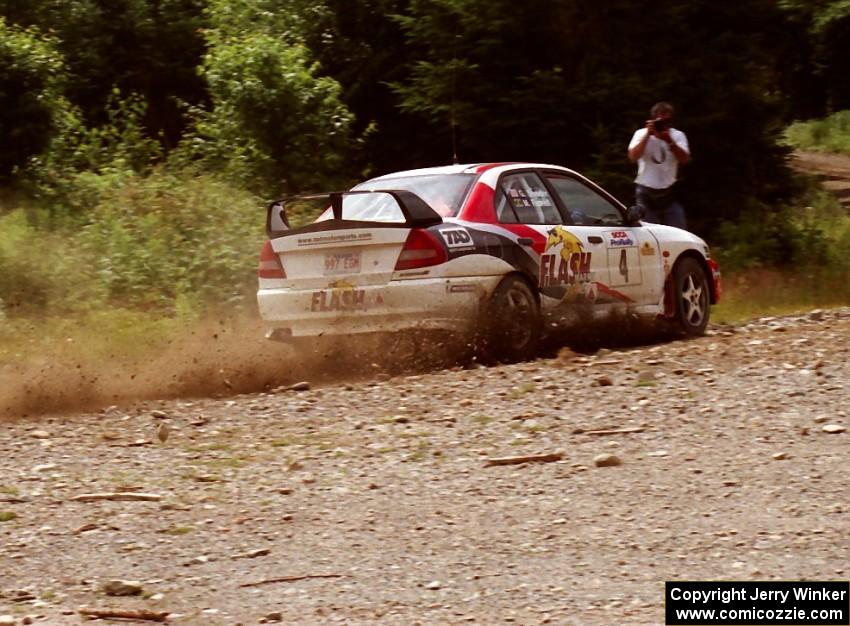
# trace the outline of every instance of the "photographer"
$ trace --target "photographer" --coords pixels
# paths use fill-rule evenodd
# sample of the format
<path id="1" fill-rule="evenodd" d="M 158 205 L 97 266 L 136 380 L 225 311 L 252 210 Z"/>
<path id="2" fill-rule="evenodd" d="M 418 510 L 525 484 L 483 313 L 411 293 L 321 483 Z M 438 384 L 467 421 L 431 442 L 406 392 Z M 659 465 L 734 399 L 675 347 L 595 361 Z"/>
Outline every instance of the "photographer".
<path id="1" fill-rule="evenodd" d="M 687 137 L 683 132 L 672 127 L 674 108 L 669 103 L 659 102 L 653 106 L 650 113 L 651 119 L 647 121 L 645 127 L 635 131 L 628 148 L 628 154 L 630 161 L 638 163 L 638 171 L 636 179 L 636 204 L 648 222 L 663 224 L 685 229 L 686 225 L 684 210 L 677 200 L 674 191 L 679 165 L 684 165 L 689 161 L 690 155 Z"/>

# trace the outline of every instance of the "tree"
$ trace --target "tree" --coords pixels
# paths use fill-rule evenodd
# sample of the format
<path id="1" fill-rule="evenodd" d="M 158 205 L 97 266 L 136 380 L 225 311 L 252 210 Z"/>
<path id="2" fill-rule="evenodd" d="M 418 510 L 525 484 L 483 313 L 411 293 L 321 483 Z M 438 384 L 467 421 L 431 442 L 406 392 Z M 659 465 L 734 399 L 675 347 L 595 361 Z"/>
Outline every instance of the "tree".
<path id="1" fill-rule="evenodd" d="M 792 112 L 797 117 L 812 117 L 839 110 L 850 108 L 850 85 L 847 80 L 850 70 L 850 0 L 779 0 L 780 7 L 784 10 L 788 23 L 800 28 L 805 35 L 797 40 L 802 42 L 794 51 L 797 60 L 791 75 L 797 80 L 792 86 L 795 105 Z"/>
<path id="2" fill-rule="evenodd" d="M 236 36 L 215 37 L 204 63 L 203 74 L 207 81 L 213 109 L 201 116 L 197 129 L 199 140 L 207 162 L 216 162 L 258 189 L 269 193 L 323 187 L 330 181 L 345 178 L 344 162 L 346 150 L 350 145 L 351 114 L 339 99 L 340 87 L 332 78 L 316 77 L 317 69 L 304 45 L 286 43 L 282 38 L 260 33 L 250 33 Z"/>
<path id="3" fill-rule="evenodd" d="M 63 104 L 61 96 L 61 86 L 64 73 L 62 58 L 55 46 L 55 41 L 31 29 L 25 30 L 9 25 L 0 16 L 0 123 L 0 179 L 6 180 L 32 157 L 42 151 L 49 143 L 56 129 L 56 118 Z"/>
<path id="4" fill-rule="evenodd" d="M 87 124 L 96 126 L 108 122 L 108 107 L 114 88 L 127 95 L 139 94 L 146 103 L 145 125 L 150 136 L 160 139 L 167 148 L 174 147 L 186 126 L 182 103 L 196 104 L 204 102 L 206 97 L 203 81 L 196 71 L 202 60 L 205 44 L 202 32 L 206 25 L 203 10 L 208 0 L 33 0 L 23 3 L 18 0 L 0 0 L 0 15 L 5 15 L 16 24 L 52 33 L 65 58 L 69 77 L 66 93 L 70 101 L 81 109 Z"/>
<path id="5" fill-rule="evenodd" d="M 767 35 L 782 27 L 783 16 L 772 0 L 741 0 L 735 3 L 678 1 L 647 6 L 628 0 L 601 3 L 590 0 L 527 0 L 520 9 L 508 0 L 413 0 L 408 11 L 397 18 L 414 53 L 405 78 L 393 84 L 403 110 L 417 114 L 426 126 L 420 133 L 439 140 L 429 142 L 435 151 L 448 141 L 451 116 L 455 117 L 460 158 L 464 161 L 491 160 L 526 160 L 559 162 L 590 172 L 629 202 L 633 172 L 624 150 L 632 131 L 643 123 L 653 102 L 667 99 L 678 106 L 680 125 L 691 138 L 694 160 L 687 169 L 684 189 L 690 214 L 708 224 L 720 217 L 735 217 L 747 196 L 773 200 L 787 178 L 783 151 L 775 146 L 781 127 L 782 99 L 777 80 L 782 68 L 775 64 L 776 41 Z"/>
<path id="6" fill-rule="evenodd" d="M 433 161 L 435 151 L 426 147 L 437 138 L 430 136 L 427 141 L 417 141 L 416 136 L 423 126 L 418 116 L 399 109 L 397 96 L 390 85 L 406 78 L 409 65 L 417 51 L 406 45 L 404 34 L 394 16 L 406 12 L 411 0 L 322 0 L 313 2 L 310 17 L 302 26 L 303 40 L 318 61 L 321 75 L 333 77 L 342 87 L 341 98 L 354 116 L 353 131 L 360 139 L 356 150 L 350 154 L 351 171 L 363 176 L 433 163 L 445 163 L 451 156 L 451 142 L 442 142 L 443 152 Z"/>

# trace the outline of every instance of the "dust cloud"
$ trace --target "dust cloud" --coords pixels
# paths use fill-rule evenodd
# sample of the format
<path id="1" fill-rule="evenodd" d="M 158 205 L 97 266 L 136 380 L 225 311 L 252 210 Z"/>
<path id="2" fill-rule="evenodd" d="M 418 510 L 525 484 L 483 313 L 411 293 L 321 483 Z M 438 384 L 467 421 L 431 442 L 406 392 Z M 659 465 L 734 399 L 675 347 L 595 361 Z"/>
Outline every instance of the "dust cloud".
<path id="1" fill-rule="evenodd" d="M 478 366 L 469 345 L 455 336 L 430 334 L 378 335 L 312 338 L 294 345 L 266 339 L 263 324 L 255 319 L 233 319 L 200 322 L 167 343 L 164 349 L 135 358 L 119 354 L 98 362 L 75 351 L 75 345 L 58 345 L 53 353 L 21 363 L 0 364 L 0 418 L 12 419 L 130 405 L 134 401 L 171 398 L 224 397 L 272 390 L 306 380 L 313 386 L 377 379 L 428 372 L 451 367 Z M 565 345 L 577 353 L 591 354 L 600 348 L 624 348 L 667 340 L 670 335 L 659 331 L 657 325 L 627 314 L 617 314 L 602 320 L 581 320 L 572 331 L 550 334 L 541 345 L 540 357 L 554 358 Z"/>
<path id="2" fill-rule="evenodd" d="M 399 339 L 375 336 L 352 338 L 318 338 L 294 345 L 265 339 L 265 328 L 256 319 L 202 322 L 169 342 L 163 350 L 135 358 L 118 354 L 107 360 L 97 362 L 71 345 L 59 345 L 49 354 L 20 363 L 0 364 L 0 418 L 23 418 L 52 413 L 82 411 L 129 404 L 135 401 L 181 397 L 221 397 L 271 390 L 303 381 L 316 385 L 377 378 L 425 371 L 456 364 L 459 351 L 448 342 L 414 335 Z"/>

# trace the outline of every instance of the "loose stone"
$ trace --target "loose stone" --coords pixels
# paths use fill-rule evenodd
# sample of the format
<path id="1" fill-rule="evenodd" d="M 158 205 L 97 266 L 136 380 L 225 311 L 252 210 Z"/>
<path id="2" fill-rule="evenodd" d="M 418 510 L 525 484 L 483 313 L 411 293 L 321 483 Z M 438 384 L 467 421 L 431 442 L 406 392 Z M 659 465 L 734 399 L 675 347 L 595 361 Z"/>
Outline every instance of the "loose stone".
<path id="1" fill-rule="evenodd" d="M 622 460 L 618 456 L 611 454 L 600 454 L 595 456 L 593 460 L 596 467 L 613 467 L 622 465 Z"/>
<path id="2" fill-rule="evenodd" d="M 103 584 L 102 589 L 107 595 L 114 596 L 127 596 L 140 595 L 143 590 L 141 583 L 136 581 L 110 580 Z"/>

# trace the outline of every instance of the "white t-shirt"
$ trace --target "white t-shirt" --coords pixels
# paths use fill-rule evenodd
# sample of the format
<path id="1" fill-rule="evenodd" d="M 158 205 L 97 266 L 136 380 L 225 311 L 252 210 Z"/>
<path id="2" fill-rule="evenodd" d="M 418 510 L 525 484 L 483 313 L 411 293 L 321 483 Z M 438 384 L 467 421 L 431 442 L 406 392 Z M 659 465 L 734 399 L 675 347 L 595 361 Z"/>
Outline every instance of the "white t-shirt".
<path id="1" fill-rule="evenodd" d="M 678 161 L 665 141 L 654 136 L 650 136 L 642 155 L 638 160 L 638 172 L 635 180 L 637 184 L 656 189 L 664 189 L 669 187 L 677 181 Z M 672 128 L 669 131 L 672 141 L 690 155 L 687 136 L 682 131 Z M 639 144 L 648 131 L 645 127 L 635 131 L 629 146 L 629 150 Z"/>

